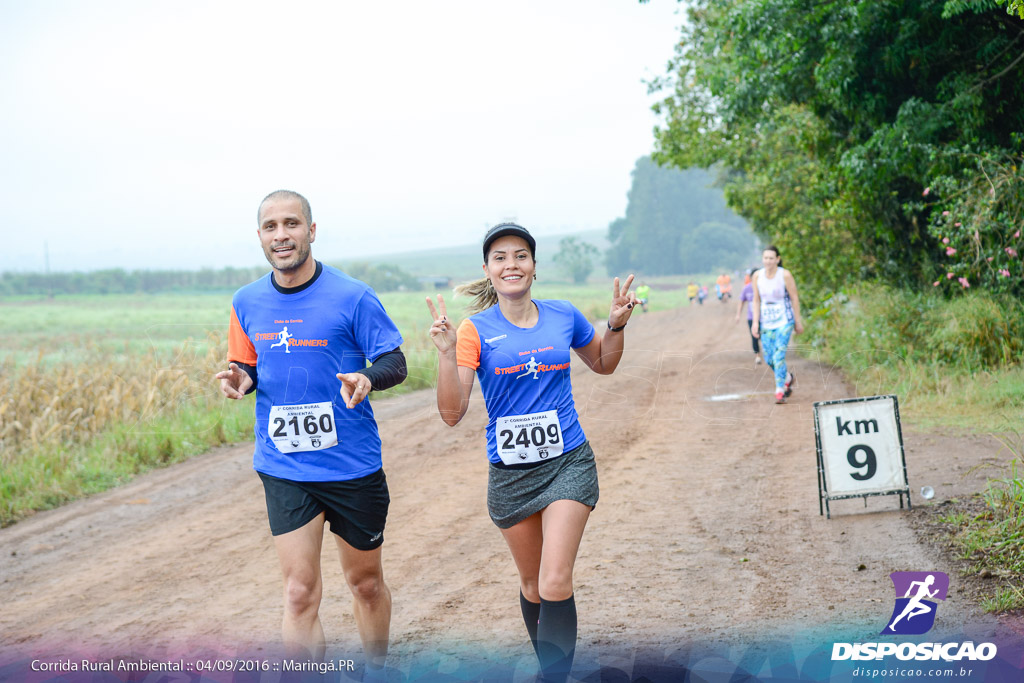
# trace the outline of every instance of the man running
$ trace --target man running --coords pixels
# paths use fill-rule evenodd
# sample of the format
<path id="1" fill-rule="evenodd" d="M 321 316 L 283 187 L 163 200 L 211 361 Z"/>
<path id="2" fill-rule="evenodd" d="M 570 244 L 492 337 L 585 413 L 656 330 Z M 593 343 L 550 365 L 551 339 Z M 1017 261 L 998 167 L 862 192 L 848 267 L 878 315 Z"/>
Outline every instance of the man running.
<path id="1" fill-rule="evenodd" d="M 643 282 L 642 281 L 635 291 L 639 304 L 640 303 L 642 311 L 646 313 L 648 310 L 650 287 Z"/>
<path id="2" fill-rule="evenodd" d="M 216 374 L 223 395 L 234 400 L 256 391 L 254 468 L 263 482 L 270 526 L 284 581 L 283 641 L 291 656 L 322 660 L 327 647 L 318 612 L 322 593 L 320 562 L 325 522 L 330 522 L 345 578 L 354 597 L 354 614 L 367 659 L 369 672 L 384 667 L 389 637 L 391 595 L 382 575 L 381 544 L 390 499 L 381 459 L 381 443 L 367 395 L 399 384 L 407 376 L 401 336 L 371 287 L 311 258 L 311 246 L 317 233 L 308 201 L 296 192 L 279 190 L 265 197 L 258 210 L 258 236 L 273 272 L 238 291 L 233 297 L 228 350 L 229 369 Z"/>
<path id="3" fill-rule="evenodd" d="M 699 286 L 694 282 L 692 281 L 687 284 L 687 294 L 690 305 L 698 296 L 699 290 Z"/>
<path id="4" fill-rule="evenodd" d="M 716 280 L 716 291 L 720 301 L 725 302 L 731 298 L 731 278 L 727 272 L 722 272 Z"/>

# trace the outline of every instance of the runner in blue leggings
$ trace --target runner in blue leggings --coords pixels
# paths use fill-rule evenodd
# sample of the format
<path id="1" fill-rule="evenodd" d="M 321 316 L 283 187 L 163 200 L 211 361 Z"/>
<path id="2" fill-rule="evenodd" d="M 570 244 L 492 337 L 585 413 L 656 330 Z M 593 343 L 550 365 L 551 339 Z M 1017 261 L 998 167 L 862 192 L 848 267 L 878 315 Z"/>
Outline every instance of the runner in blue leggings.
<path id="1" fill-rule="evenodd" d="M 791 334 L 804 332 L 796 284 L 792 274 L 782 266 L 781 256 L 777 247 L 769 246 L 764 251 L 762 257 L 763 269 L 753 275 L 753 317 L 751 332 L 753 336 L 760 339 L 765 362 L 775 371 L 775 403 L 783 404 L 791 393 L 794 380 L 793 374 L 787 370 L 786 351 Z"/>

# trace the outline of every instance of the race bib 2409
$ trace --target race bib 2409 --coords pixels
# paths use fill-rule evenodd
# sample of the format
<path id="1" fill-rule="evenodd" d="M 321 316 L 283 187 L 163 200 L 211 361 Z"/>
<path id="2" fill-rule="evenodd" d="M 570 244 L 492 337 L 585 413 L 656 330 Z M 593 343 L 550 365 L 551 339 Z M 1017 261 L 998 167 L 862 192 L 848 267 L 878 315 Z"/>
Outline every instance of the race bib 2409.
<path id="1" fill-rule="evenodd" d="M 535 414 L 501 417 L 496 419 L 495 434 L 497 452 L 503 463 L 509 465 L 538 462 L 556 458 L 563 453 L 563 439 L 556 409 Z"/>

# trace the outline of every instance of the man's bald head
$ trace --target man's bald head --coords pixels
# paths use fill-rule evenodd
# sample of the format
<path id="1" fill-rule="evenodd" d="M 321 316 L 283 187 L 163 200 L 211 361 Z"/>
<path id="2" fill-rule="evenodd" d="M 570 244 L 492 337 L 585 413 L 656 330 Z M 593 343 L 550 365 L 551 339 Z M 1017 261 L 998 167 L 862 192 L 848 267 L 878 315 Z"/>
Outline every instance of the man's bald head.
<path id="1" fill-rule="evenodd" d="M 307 199 L 297 192 L 282 189 L 273 192 L 267 195 L 261 202 L 259 206 L 257 218 L 258 227 L 262 223 L 262 209 L 264 205 L 268 200 L 286 199 L 297 199 L 300 203 L 302 212 L 308 226 L 313 224 L 310 205 Z"/>

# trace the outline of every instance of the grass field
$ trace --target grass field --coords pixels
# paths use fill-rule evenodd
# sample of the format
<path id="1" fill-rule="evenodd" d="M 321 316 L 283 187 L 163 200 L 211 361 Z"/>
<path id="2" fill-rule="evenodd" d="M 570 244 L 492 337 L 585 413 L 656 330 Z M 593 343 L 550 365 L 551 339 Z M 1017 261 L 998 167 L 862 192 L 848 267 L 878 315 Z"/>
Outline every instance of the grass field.
<path id="1" fill-rule="evenodd" d="M 5 302 L 0 308 L 4 323 L 0 332 L 0 362 L 12 362 L 20 366 L 36 362 L 80 364 L 115 357 L 130 357 L 172 353 L 184 345 L 198 343 L 205 350 L 209 333 L 224 332 L 230 312 L 230 293 L 216 295 L 101 295 L 27 299 Z"/>

